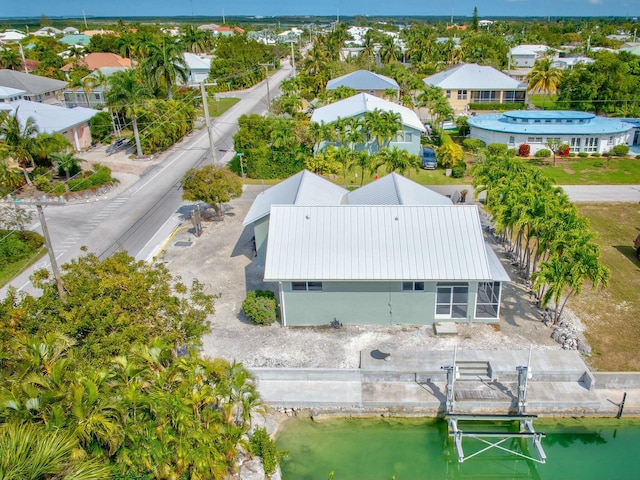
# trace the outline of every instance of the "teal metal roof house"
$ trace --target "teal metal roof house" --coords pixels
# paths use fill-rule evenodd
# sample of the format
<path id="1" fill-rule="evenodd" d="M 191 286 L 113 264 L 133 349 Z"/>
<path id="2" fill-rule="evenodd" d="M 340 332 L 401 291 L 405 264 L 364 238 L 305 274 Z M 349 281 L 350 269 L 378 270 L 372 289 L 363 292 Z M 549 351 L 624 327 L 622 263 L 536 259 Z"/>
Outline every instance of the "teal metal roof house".
<path id="1" fill-rule="evenodd" d="M 253 225 L 258 253 L 257 263 L 264 264 L 264 281 L 275 283 L 278 293 L 283 325 L 327 325 L 335 319 L 344 324 L 381 325 L 408 324 L 429 325 L 436 321 L 473 322 L 494 322 L 498 320 L 502 282 L 511 281 L 494 252 L 484 241 L 478 210 L 475 205 L 453 205 L 449 199 L 396 174 L 391 174 L 351 193 L 309 172 L 305 171 L 273 187 L 257 197 L 243 224 Z"/>
<path id="2" fill-rule="evenodd" d="M 613 146 L 623 144 L 633 145 L 636 137 L 633 132 L 638 129 L 630 122 L 623 119 L 600 117 L 588 112 L 566 111 L 523 110 L 479 115 L 468 119 L 471 137 L 480 139 L 487 144 L 494 143 L 505 143 L 511 148 L 517 148 L 522 144 L 529 144 L 533 155 L 539 150 L 547 148 L 548 139 L 557 139 L 570 146 L 572 152 L 604 153 L 609 151 Z"/>

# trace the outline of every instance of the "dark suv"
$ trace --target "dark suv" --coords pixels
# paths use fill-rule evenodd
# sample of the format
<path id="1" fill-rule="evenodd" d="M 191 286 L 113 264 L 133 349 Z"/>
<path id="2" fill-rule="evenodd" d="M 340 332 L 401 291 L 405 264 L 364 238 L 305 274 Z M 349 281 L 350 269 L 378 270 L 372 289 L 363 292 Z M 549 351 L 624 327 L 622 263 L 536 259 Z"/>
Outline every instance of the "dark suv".
<path id="1" fill-rule="evenodd" d="M 635 251 L 636 251 L 636 256 L 639 261 L 640 259 L 640 233 L 634 240 L 633 242 Z M 640 227 L 638 227 L 638 230 L 640 230 Z"/>
<path id="2" fill-rule="evenodd" d="M 434 149 L 430 147 L 423 147 L 422 152 L 422 165 L 421 165 L 423 169 L 434 170 L 437 168 L 437 162 Z"/>

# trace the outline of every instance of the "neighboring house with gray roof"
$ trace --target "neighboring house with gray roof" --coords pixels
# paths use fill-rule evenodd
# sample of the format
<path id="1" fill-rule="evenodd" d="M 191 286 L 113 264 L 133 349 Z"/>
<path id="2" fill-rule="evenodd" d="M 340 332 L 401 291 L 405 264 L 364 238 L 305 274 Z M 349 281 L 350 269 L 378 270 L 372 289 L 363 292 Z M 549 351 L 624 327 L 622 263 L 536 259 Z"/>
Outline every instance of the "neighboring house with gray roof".
<path id="1" fill-rule="evenodd" d="M 283 326 L 327 325 L 335 319 L 344 324 L 383 325 L 408 324 L 428 325 L 438 321 L 498 322 L 502 283 L 510 279 L 492 249 L 485 244 L 477 205 L 454 205 L 446 198 L 396 174 L 389 175 L 351 193 L 309 172 L 302 172 L 258 195 L 243 224 L 256 226 L 256 212 L 264 219 L 258 228 L 268 230 L 263 244 L 264 258 L 258 253 L 258 262 L 264 262 L 264 281 L 276 283 Z M 325 188 L 327 195 L 318 195 Z M 265 194 L 274 189 L 270 197 Z"/>
<path id="2" fill-rule="evenodd" d="M 341 87 L 346 87 L 354 89 L 357 93 L 366 93 L 384 99 L 386 90 L 394 90 L 396 97 L 399 96 L 400 88 L 397 82 L 393 79 L 388 77 L 364 70 L 359 70 L 331 80 L 327 83 L 326 90 L 334 90 Z"/>
<path id="3" fill-rule="evenodd" d="M 463 64 L 449 70 L 438 73 L 428 77 L 423 80 L 426 85 L 439 87 L 444 90 L 445 96 L 456 113 L 466 112 L 470 103 L 523 103 L 526 99 L 527 85 L 516 80 L 492 67 L 475 64 Z"/>
<path id="4" fill-rule="evenodd" d="M 56 104 L 62 104 L 63 98 L 63 91 L 67 84 L 66 82 L 35 75 L 7 69 L 2 69 L 0 72 L 0 86 L 12 88 L 24 91 L 23 99 L 41 103 Z"/>
<path id="5" fill-rule="evenodd" d="M 25 124 L 28 118 L 32 118 L 36 124 L 40 133 L 59 133 L 66 137 L 77 152 L 87 148 L 91 145 L 91 135 L 89 121 L 99 111 L 80 107 L 68 108 L 25 100 L 19 100 L 9 103 L 0 103 L 0 110 L 13 115 L 17 114 L 21 125 Z"/>
<path id="6" fill-rule="evenodd" d="M 311 118 L 312 122 L 329 124 L 341 119 L 364 116 L 368 112 L 376 110 L 394 112 L 400 115 L 402 126 L 402 130 L 395 139 L 390 142 L 389 148 L 397 147 L 405 150 L 412 154 L 417 155 L 421 154 L 420 136 L 426 131 L 424 126 L 414 111 L 408 108 L 365 93 L 361 93 L 356 95 L 322 107 L 315 109 Z M 369 148 L 377 148 L 373 142 Z M 368 153 L 376 153 L 372 150 Z"/>

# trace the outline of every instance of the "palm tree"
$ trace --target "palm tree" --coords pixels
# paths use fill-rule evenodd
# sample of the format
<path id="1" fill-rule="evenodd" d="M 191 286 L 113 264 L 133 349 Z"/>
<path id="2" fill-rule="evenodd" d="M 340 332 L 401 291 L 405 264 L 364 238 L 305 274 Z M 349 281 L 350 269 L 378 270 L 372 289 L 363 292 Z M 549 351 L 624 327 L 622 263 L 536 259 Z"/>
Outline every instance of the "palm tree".
<path id="1" fill-rule="evenodd" d="M 33 424 L 11 422 L 0 425 L 0 449 L 3 453 L 0 457 L 0 470 L 2 478 L 9 479 L 25 478 L 37 480 L 42 480 L 54 478 L 81 480 L 95 480 L 112 478 L 113 473 L 108 465 L 97 459 L 91 459 L 78 454 L 78 444 L 72 436 L 61 430 L 50 431 L 40 426 Z"/>
<path id="2" fill-rule="evenodd" d="M 374 169 L 376 171 L 379 167 L 384 166 L 387 173 L 397 172 L 401 175 L 404 175 L 412 169 L 418 170 L 420 163 L 420 157 L 411 154 L 405 150 L 394 146 L 392 149 L 384 148 L 376 155 L 376 161 Z"/>
<path id="3" fill-rule="evenodd" d="M 15 49 L 7 47 L 3 47 L 5 48 L 0 48 L 0 68 L 14 70 L 19 70 L 22 65 L 21 59 Z"/>
<path id="4" fill-rule="evenodd" d="M 374 153 L 387 145 L 402 129 L 401 117 L 399 113 L 395 112 L 389 112 L 376 109 L 365 113 L 363 127 L 367 134 L 368 142 L 373 141 L 375 146 Z M 368 148 L 371 152 L 373 144 Z"/>
<path id="5" fill-rule="evenodd" d="M 74 175 L 80 171 L 79 163 L 85 161 L 82 159 L 74 156 L 74 152 L 55 152 L 49 155 L 50 159 L 57 165 L 58 173 L 60 176 L 63 171 L 66 175 L 66 180 L 69 181 L 70 174 Z"/>
<path id="6" fill-rule="evenodd" d="M 27 171 L 28 167 L 33 166 L 33 157 L 35 145 L 35 138 L 38 133 L 38 128 L 32 117 L 28 118 L 22 127 L 19 118 L 19 108 L 16 108 L 15 114 L 3 114 L 0 124 L 0 156 L 3 158 L 13 158 L 19 165 L 22 168 L 27 184 L 32 184 Z"/>
<path id="7" fill-rule="evenodd" d="M 382 44 L 380 48 L 380 55 L 382 63 L 390 63 L 397 62 L 401 55 L 401 51 L 395 40 L 394 36 L 387 35 L 383 40 Z"/>
<path id="8" fill-rule="evenodd" d="M 544 58 L 536 61 L 532 70 L 527 76 L 529 92 L 543 93 L 543 110 L 547 94 L 555 94 L 562 78 L 562 70 L 554 67 L 553 66 L 551 58 Z"/>
<path id="9" fill-rule="evenodd" d="M 115 73 L 109 78 L 110 88 L 106 95 L 106 100 L 108 105 L 115 110 L 131 118 L 138 158 L 144 156 L 140 144 L 140 139 L 137 122 L 136 107 L 143 101 L 151 96 L 150 90 L 141 80 L 138 71 L 134 69 L 130 69 Z"/>
<path id="10" fill-rule="evenodd" d="M 184 84 L 188 79 L 185 61 L 177 43 L 163 38 L 162 44 L 150 44 L 148 48 L 148 55 L 145 60 L 143 67 L 152 85 L 158 86 L 161 80 L 164 80 L 168 91 L 167 98 L 172 100 L 172 85 L 181 80 Z"/>
<path id="11" fill-rule="evenodd" d="M 366 151 L 353 151 L 351 157 L 351 162 L 348 169 L 353 169 L 358 168 L 360 171 L 360 186 L 363 186 L 364 176 L 366 171 L 374 170 L 376 169 L 372 169 L 372 158 Z"/>
<path id="12" fill-rule="evenodd" d="M 198 29 L 192 25 L 188 24 L 183 31 L 180 40 L 184 50 L 193 53 L 202 53 L 206 52 L 209 46 L 211 36 L 208 32 Z"/>
<path id="13" fill-rule="evenodd" d="M 0 186 L 11 191 L 12 191 L 20 187 L 24 184 L 25 180 L 22 173 L 19 169 L 14 168 L 10 168 L 8 164 L 5 159 L 5 161 L 0 162 Z"/>

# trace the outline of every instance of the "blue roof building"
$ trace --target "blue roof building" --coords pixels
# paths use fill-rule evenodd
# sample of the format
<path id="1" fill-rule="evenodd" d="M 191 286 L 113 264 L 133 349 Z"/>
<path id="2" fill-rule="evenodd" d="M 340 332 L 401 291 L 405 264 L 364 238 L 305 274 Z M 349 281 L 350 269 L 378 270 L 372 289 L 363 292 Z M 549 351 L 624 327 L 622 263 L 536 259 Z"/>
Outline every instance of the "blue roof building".
<path id="1" fill-rule="evenodd" d="M 526 111 L 511 111 L 479 115 L 468 119 L 471 137 L 483 140 L 486 144 L 497 143 L 507 144 L 511 148 L 517 148 L 522 144 L 529 144 L 533 155 L 539 150 L 547 148 L 547 142 L 551 139 L 557 139 L 571 147 L 571 152 L 606 153 L 613 147 L 620 144 L 633 145 L 636 138 L 635 132 L 638 128 L 630 121 L 625 119 L 600 117 L 588 112 L 565 111 L 524 110 Z"/>

